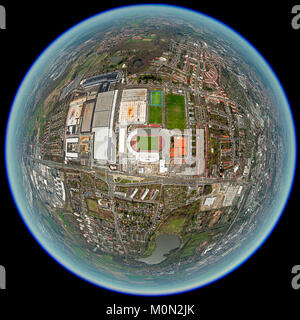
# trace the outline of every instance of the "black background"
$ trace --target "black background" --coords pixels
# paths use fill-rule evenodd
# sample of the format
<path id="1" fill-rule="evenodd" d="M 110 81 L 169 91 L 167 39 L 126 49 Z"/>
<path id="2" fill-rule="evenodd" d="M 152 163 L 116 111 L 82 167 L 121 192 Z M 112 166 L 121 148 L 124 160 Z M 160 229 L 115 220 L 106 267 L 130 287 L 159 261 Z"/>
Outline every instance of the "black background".
<path id="1" fill-rule="evenodd" d="M 25 313 L 35 309 L 35 305 L 42 305 L 46 313 L 56 312 L 60 306 L 71 315 L 72 311 L 84 311 L 85 315 L 103 319 L 130 319 L 130 317 L 111 317 L 105 316 L 106 307 L 116 303 L 129 306 L 143 306 L 147 307 L 151 304 L 195 304 L 196 315 L 195 319 L 210 317 L 241 318 L 246 314 L 250 316 L 276 315 L 280 311 L 285 311 L 285 318 L 297 313 L 300 296 L 300 290 L 293 290 L 291 286 L 291 270 L 293 266 L 300 263 L 300 243 L 299 238 L 300 220 L 299 199 L 298 195 L 299 179 L 296 172 L 294 185 L 284 213 L 274 231 L 259 250 L 245 263 L 236 270 L 222 279 L 203 288 L 182 294 L 162 297 L 144 297 L 125 295 L 102 289 L 80 279 L 66 270 L 48 256 L 32 237 L 19 216 L 10 194 L 5 171 L 4 154 L 5 130 L 11 104 L 19 85 L 27 71 L 40 53 L 63 32 L 75 24 L 92 15 L 111 8 L 134 3 L 133 1 L 106 1 L 105 3 L 88 1 L 53 1 L 44 2 L 25 1 L 21 4 L 16 1 L 0 1 L 1 5 L 5 6 L 7 14 L 7 30 L 0 30 L 0 64 L 1 158 L 0 253 L 0 264 L 5 266 L 7 273 L 7 290 L 0 290 L 0 309 L 13 303 L 17 308 L 10 308 L 11 312 L 16 312 L 21 302 L 31 303 Z M 300 71 L 299 55 L 300 30 L 293 30 L 291 26 L 291 9 L 298 2 L 288 2 L 265 5 L 260 2 L 243 2 L 235 3 L 231 1 L 163 1 L 194 9 L 219 19 L 237 31 L 250 41 L 267 60 L 281 81 L 291 105 L 296 127 L 300 121 L 299 106 L 300 83 L 299 79 Z"/>

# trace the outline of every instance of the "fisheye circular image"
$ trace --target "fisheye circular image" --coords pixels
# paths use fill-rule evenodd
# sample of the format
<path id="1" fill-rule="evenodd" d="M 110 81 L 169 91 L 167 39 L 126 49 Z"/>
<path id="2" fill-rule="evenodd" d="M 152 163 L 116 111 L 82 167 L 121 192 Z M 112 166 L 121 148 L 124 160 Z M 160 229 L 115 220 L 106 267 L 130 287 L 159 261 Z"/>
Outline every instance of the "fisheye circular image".
<path id="1" fill-rule="evenodd" d="M 296 147 L 294 124 L 290 108 L 282 86 L 268 63 L 248 41 L 229 27 L 211 17 L 188 9 L 166 5 L 134 5 L 110 10 L 87 19 L 68 30 L 58 38 L 39 56 L 22 81 L 12 105 L 6 131 L 6 170 L 13 198 L 23 221 L 35 239 L 50 256 L 72 273 L 97 286 L 122 293 L 138 295 L 165 295 L 179 293 L 198 288 L 222 278 L 247 260 L 263 243 L 275 227 L 285 207 L 294 178 Z"/>

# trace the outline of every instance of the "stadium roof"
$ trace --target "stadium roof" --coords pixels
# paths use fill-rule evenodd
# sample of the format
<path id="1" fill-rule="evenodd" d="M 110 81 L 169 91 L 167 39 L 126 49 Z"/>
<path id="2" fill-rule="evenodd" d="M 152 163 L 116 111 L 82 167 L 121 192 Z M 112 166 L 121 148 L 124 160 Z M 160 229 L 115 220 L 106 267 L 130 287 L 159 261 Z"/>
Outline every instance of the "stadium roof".
<path id="1" fill-rule="evenodd" d="M 88 88 L 87 87 L 96 85 L 100 84 L 104 82 L 113 82 L 118 81 L 121 77 L 121 72 L 115 71 L 117 72 L 112 72 L 95 76 L 85 79 L 81 82 L 81 86 L 84 88 Z"/>

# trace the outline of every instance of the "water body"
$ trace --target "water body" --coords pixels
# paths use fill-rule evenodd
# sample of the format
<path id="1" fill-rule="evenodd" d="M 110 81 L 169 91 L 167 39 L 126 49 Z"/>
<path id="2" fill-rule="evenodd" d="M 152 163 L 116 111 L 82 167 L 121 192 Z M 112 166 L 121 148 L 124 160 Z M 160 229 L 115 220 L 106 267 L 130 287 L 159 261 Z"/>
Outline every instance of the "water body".
<path id="1" fill-rule="evenodd" d="M 138 261 L 140 261 L 150 265 L 155 264 L 161 263 L 163 261 L 167 258 L 166 256 L 170 251 L 179 247 L 180 245 L 180 239 L 177 235 L 169 234 L 160 234 L 156 239 L 156 247 L 152 254 L 148 257 L 139 259 Z"/>
<path id="2" fill-rule="evenodd" d="M 133 61 L 133 68 L 136 69 L 141 68 L 144 64 L 143 60 L 139 58 Z"/>

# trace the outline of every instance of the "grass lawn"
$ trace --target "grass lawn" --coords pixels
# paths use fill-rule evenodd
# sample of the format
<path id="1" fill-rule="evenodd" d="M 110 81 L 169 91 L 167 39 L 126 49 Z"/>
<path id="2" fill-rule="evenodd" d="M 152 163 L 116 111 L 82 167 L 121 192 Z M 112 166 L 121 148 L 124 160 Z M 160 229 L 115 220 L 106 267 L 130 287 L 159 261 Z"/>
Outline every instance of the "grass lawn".
<path id="1" fill-rule="evenodd" d="M 210 241 L 211 237 L 208 231 L 203 233 L 198 234 L 194 234 L 185 246 L 181 256 L 184 257 L 194 256 L 195 250 L 199 245 L 205 241 Z"/>
<path id="2" fill-rule="evenodd" d="M 147 257 L 151 255 L 154 251 L 156 247 L 156 241 L 154 240 L 152 240 L 144 254 L 143 257 Z"/>
<path id="3" fill-rule="evenodd" d="M 61 212 L 57 212 L 59 216 L 67 228 L 73 233 L 74 233 L 74 231 L 66 219 L 66 218 Z"/>
<path id="4" fill-rule="evenodd" d="M 92 199 L 89 199 L 89 198 L 85 201 L 87 202 L 87 206 L 89 210 L 94 212 L 98 212 L 98 204 L 96 200 Z"/>
<path id="5" fill-rule="evenodd" d="M 181 232 L 185 222 L 186 218 L 184 217 L 173 217 L 172 219 L 171 217 L 163 227 L 161 231 L 167 233 L 174 233 L 178 234 Z"/>
<path id="6" fill-rule="evenodd" d="M 185 106 L 184 96 L 172 94 L 168 94 L 167 96 L 166 94 L 166 125 L 167 129 L 178 129 L 182 130 L 186 128 Z"/>
<path id="7" fill-rule="evenodd" d="M 151 94 L 151 105 L 157 106 L 161 106 L 162 104 L 162 92 L 160 91 L 152 91 Z"/>
<path id="8" fill-rule="evenodd" d="M 149 115 L 149 123 L 152 124 L 161 124 L 162 122 L 162 107 L 158 106 L 150 106 Z"/>
<path id="9" fill-rule="evenodd" d="M 157 136 L 138 136 L 137 141 L 138 152 L 139 151 L 159 150 L 159 137 Z"/>

